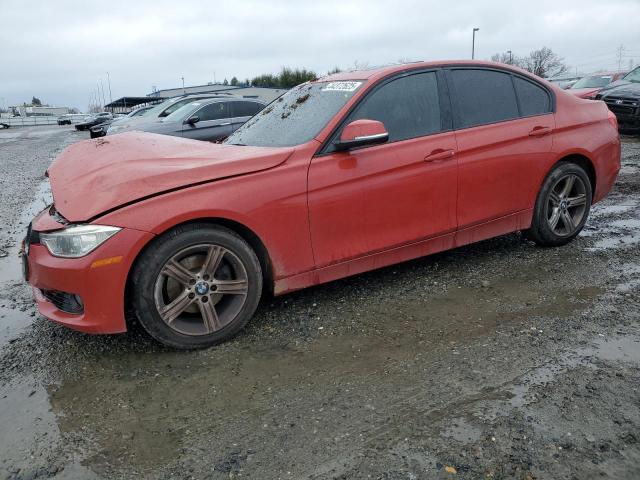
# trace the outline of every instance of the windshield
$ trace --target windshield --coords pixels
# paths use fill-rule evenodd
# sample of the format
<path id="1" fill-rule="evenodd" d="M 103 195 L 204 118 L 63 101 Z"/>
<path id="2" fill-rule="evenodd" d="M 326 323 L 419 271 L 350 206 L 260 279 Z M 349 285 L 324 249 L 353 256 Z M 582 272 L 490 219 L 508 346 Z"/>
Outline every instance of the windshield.
<path id="1" fill-rule="evenodd" d="M 130 117 L 143 116 L 147 114 L 150 110 L 149 108 L 140 108 L 129 113 L 128 116 Z"/>
<path id="2" fill-rule="evenodd" d="M 622 78 L 626 81 L 637 83 L 640 83 L 640 67 L 637 67 Z"/>
<path id="3" fill-rule="evenodd" d="M 227 144 L 272 147 L 283 147 L 303 144 L 314 138 L 329 121 L 353 96 L 363 83 L 363 81 L 339 81 L 335 82 L 322 82 L 306 83 L 295 87 L 269 105 L 240 128 L 226 140 Z"/>
<path id="4" fill-rule="evenodd" d="M 181 121 L 185 119 L 193 112 L 196 107 L 203 105 L 203 101 L 194 101 L 192 100 L 188 103 L 184 104 L 178 108 L 174 110 L 171 114 L 163 118 L 162 121 L 164 122 Z"/>
<path id="5" fill-rule="evenodd" d="M 182 98 L 178 97 L 169 99 L 155 106 L 149 110 L 144 116 L 157 117 L 165 117 L 185 104 L 194 101 L 194 98 Z"/>
<path id="6" fill-rule="evenodd" d="M 572 89 L 587 88 L 592 88 L 603 87 L 609 84 L 612 80 L 612 75 L 597 75 L 593 76 L 585 77 L 579 80 L 571 87 Z"/>

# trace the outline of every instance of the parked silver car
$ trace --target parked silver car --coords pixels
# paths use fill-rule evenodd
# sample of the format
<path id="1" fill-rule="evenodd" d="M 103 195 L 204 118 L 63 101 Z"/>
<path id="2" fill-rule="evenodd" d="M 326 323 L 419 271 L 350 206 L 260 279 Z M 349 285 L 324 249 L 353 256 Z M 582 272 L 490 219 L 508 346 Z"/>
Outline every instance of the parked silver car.
<path id="1" fill-rule="evenodd" d="M 265 104 L 257 100 L 239 98 L 219 97 L 215 98 L 192 101 L 182 106 L 169 115 L 163 118 L 154 119 L 136 124 L 132 130 L 136 130 L 208 141 L 218 141 L 227 137 L 254 115 L 264 108 Z"/>
<path id="2" fill-rule="evenodd" d="M 137 125 L 164 118 L 171 114 L 184 105 L 193 101 L 208 98 L 212 98 L 227 97 L 228 95 L 215 94 L 209 93 L 196 94 L 183 95 L 170 98 L 154 106 L 148 110 L 141 116 L 128 119 L 126 121 L 111 125 L 107 131 L 107 134 L 121 133 L 125 131 L 138 130 Z"/>

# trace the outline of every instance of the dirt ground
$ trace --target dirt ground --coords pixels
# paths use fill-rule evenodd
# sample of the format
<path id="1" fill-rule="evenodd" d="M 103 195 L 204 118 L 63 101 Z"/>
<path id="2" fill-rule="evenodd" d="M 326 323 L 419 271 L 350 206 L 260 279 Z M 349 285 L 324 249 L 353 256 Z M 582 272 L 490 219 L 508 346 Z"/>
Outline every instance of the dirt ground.
<path id="1" fill-rule="evenodd" d="M 0 132 L 0 479 L 56 478 L 61 479 L 219 479 L 226 478 L 289 479 L 480 479 L 636 479 L 640 477 L 640 146 L 639 137 L 624 137 L 623 168 L 612 195 L 594 207 L 585 231 L 571 245 L 556 249 L 541 249 L 514 234 L 265 301 L 247 330 L 229 343 L 208 350 L 185 353 L 162 349 L 138 332 L 106 337 L 73 333 L 36 315 L 28 287 L 21 282 L 16 247 L 32 214 L 43 207 L 49 195 L 42 172 L 62 147 L 87 136 L 66 127 L 38 127 Z"/>

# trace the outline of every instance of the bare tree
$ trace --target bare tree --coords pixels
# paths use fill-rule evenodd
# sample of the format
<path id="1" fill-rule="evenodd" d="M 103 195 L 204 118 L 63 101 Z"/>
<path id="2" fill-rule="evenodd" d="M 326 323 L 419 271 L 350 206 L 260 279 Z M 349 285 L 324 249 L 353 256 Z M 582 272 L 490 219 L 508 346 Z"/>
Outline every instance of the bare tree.
<path id="1" fill-rule="evenodd" d="M 363 70 L 369 68 L 369 62 L 367 61 L 360 62 L 359 60 L 355 60 L 353 66 L 353 70 Z"/>
<path id="2" fill-rule="evenodd" d="M 497 53 L 491 56 L 491 61 L 504 64 L 513 65 L 521 67 L 523 62 L 522 59 L 516 56 L 509 52 L 503 52 L 501 53 Z"/>
<path id="3" fill-rule="evenodd" d="M 532 51 L 527 57 L 522 58 L 522 67 L 534 74 L 544 78 L 554 77 L 565 73 L 568 69 L 563 58 L 559 56 L 547 47 L 542 47 L 541 49 Z"/>

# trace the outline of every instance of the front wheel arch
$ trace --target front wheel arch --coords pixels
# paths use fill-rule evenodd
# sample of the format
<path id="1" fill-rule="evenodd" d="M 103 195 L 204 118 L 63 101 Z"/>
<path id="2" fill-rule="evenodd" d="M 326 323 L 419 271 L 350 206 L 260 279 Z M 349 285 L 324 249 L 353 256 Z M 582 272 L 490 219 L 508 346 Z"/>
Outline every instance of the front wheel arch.
<path id="1" fill-rule="evenodd" d="M 137 263 L 144 253 L 153 243 L 156 238 L 170 232 L 175 229 L 190 224 L 206 224 L 214 226 L 220 226 L 231 230 L 242 238 L 249 244 L 256 254 L 260 263 L 263 279 L 263 295 L 273 296 L 274 280 L 272 264 L 268 251 L 263 242 L 257 234 L 243 224 L 229 219 L 217 217 L 204 217 L 202 218 L 196 218 L 180 223 L 174 225 L 159 233 L 153 238 L 139 251 L 128 272 L 125 288 L 125 317 L 128 328 L 134 316 L 131 310 L 131 297 L 132 293 L 131 288 L 131 277 Z"/>

